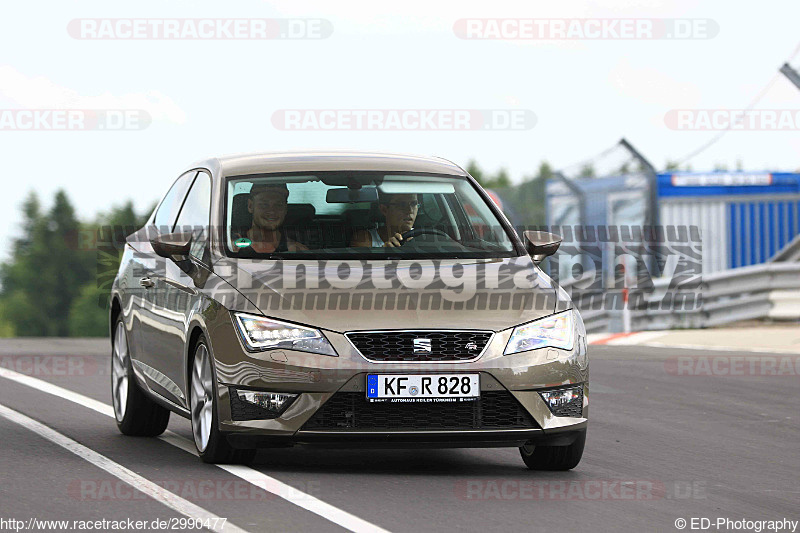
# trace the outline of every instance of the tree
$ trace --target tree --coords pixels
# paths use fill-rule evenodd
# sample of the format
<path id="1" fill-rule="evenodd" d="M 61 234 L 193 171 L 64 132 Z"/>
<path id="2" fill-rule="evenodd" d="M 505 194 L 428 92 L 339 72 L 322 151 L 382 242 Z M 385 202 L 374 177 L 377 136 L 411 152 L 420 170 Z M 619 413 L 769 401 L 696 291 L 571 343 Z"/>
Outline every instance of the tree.
<path id="1" fill-rule="evenodd" d="M 29 194 L 22 206 L 21 236 L 13 241 L 10 260 L 0 265 L 0 336 L 79 336 L 107 334 L 107 301 L 109 288 L 118 268 L 123 242 L 115 242 L 113 248 L 98 251 L 95 239 L 85 237 L 96 235 L 98 227 L 103 224 L 120 227 L 124 236 L 142 226 L 148 217 L 136 213 L 131 202 L 99 216 L 96 221 L 82 224 L 77 218 L 73 207 L 64 191 L 58 191 L 54 196 L 52 208 L 44 214 L 36 193 Z"/>
<path id="2" fill-rule="evenodd" d="M 81 337 L 89 337 L 104 336 L 109 333 L 108 310 L 108 291 L 104 288 L 95 283 L 87 283 L 81 289 L 80 293 L 71 306 L 69 316 L 69 330 L 70 336 Z M 103 306 L 98 305 L 100 301 L 104 302 Z"/>
<path id="3" fill-rule="evenodd" d="M 48 302 L 41 302 L 42 308 L 35 305 L 29 295 L 39 293 L 44 297 L 45 284 L 40 271 L 35 265 L 37 258 L 42 255 L 42 243 L 46 238 L 46 227 L 41 211 L 41 206 L 37 195 L 31 192 L 22 204 L 23 220 L 21 226 L 23 235 L 13 241 L 11 255 L 13 260 L 0 266 L 0 280 L 2 287 L 0 294 L 7 329 L 12 330 L 15 335 L 47 335 L 47 319 L 43 310 Z"/>
<path id="4" fill-rule="evenodd" d="M 80 224 L 75 215 L 74 210 L 64 191 L 59 190 L 56 194 L 53 207 L 47 222 L 50 238 L 49 249 L 52 259 L 46 268 L 55 285 L 52 296 L 54 302 L 57 321 L 56 336 L 69 336 L 68 317 L 72 303 L 84 284 L 93 279 L 93 273 L 91 269 L 91 251 L 78 249 L 78 240 Z"/>
<path id="5" fill-rule="evenodd" d="M 554 178 L 552 167 L 544 160 L 540 165 L 536 175 L 524 177 L 520 184 L 509 187 L 502 195 L 506 213 L 515 225 L 532 226 L 542 226 L 546 223 L 545 210 L 545 189 L 547 181 Z"/>
<path id="6" fill-rule="evenodd" d="M 479 183 L 483 186 L 483 173 L 482 171 L 474 160 L 470 160 L 467 166 L 467 172 Z"/>
<path id="7" fill-rule="evenodd" d="M 7 302 L 0 300 L 0 338 L 15 337 L 15 331 L 12 323 L 9 316 L 10 312 Z"/>
<path id="8" fill-rule="evenodd" d="M 69 335 L 74 336 L 103 336 L 108 334 L 108 308 L 111 286 L 118 270 L 124 248 L 124 238 L 144 225 L 155 206 L 141 214 L 137 214 L 130 200 L 120 206 L 114 206 L 108 212 L 99 214 L 94 223 L 85 226 L 83 233 L 94 237 L 88 241 L 94 242 L 92 268 L 94 275 L 92 280 L 81 287 L 80 293 L 73 302 L 69 316 Z"/>
<path id="9" fill-rule="evenodd" d="M 506 169 L 502 168 L 493 176 L 489 176 L 483 172 L 474 160 L 470 160 L 467 166 L 467 171 L 482 187 L 495 189 L 498 188 L 505 188 L 513 186 L 511 180 Z"/>
<path id="10" fill-rule="evenodd" d="M 2 287 L 1 295 L 5 308 L 15 310 L 8 317 L 17 336 L 65 336 L 69 333 L 67 320 L 71 303 L 83 284 L 91 278 L 88 255 L 77 248 L 79 222 L 75 215 L 74 209 L 63 191 L 55 193 L 53 206 L 44 216 L 35 193 L 30 195 L 23 205 L 23 236 L 14 243 L 11 261 L 0 268 Z"/>
<path id="11" fill-rule="evenodd" d="M 506 169 L 502 168 L 496 175 L 489 180 L 487 186 L 491 188 L 504 188 L 511 187 L 512 185 L 510 178 Z"/>
<path id="12" fill-rule="evenodd" d="M 542 161 L 540 164 L 537 176 L 536 175 L 535 179 L 540 179 L 546 181 L 553 178 L 554 174 L 551 166 L 546 161 Z"/>
<path id="13" fill-rule="evenodd" d="M 579 173 L 579 178 L 594 178 L 596 174 L 593 165 L 590 163 L 588 163 L 583 165 Z"/>

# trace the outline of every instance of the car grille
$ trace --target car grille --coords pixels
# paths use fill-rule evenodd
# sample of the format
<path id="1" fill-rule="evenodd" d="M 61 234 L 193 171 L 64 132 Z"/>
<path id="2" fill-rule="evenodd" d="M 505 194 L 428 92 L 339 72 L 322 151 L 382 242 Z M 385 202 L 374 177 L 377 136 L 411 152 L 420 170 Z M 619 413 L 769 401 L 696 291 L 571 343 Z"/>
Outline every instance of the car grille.
<path id="1" fill-rule="evenodd" d="M 483 391 L 479 400 L 464 402 L 411 403 L 367 402 L 364 392 L 340 392 L 331 397 L 303 426 L 301 430 L 464 430 L 497 429 L 526 429 L 539 427 L 531 416 L 508 391 Z"/>
<path id="2" fill-rule="evenodd" d="M 464 361 L 476 359 L 483 351 L 493 334 L 491 331 L 476 331 L 472 330 L 454 331 L 379 331 L 346 333 L 347 337 L 361 354 L 368 360 L 379 362 Z M 426 346 L 430 347 L 430 351 L 425 350 Z"/>

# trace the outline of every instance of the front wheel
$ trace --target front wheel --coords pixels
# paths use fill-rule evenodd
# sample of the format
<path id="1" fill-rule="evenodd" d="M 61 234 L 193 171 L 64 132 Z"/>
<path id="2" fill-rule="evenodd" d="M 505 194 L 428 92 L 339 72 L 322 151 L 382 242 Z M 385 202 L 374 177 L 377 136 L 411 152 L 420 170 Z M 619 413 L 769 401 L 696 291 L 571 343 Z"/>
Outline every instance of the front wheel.
<path id="1" fill-rule="evenodd" d="M 192 362 L 190 382 L 190 405 L 192 428 L 195 444 L 201 459 L 207 463 L 250 463 L 254 458 L 257 450 L 249 449 L 242 450 L 232 448 L 218 428 L 217 397 L 210 352 L 205 337 L 201 335 L 196 346 Z"/>
<path id="2" fill-rule="evenodd" d="M 133 373 L 132 362 L 130 357 L 126 330 L 121 316 L 115 324 L 114 335 L 112 342 L 111 372 L 112 380 L 112 400 L 116 421 L 119 429 L 123 434 L 131 436 L 158 436 L 166 430 L 169 421 L 170 411 L 154 402 L 139 388 Z"/>
<path id="3" fill-rule="evenodd" d="M 571 444 L 563 446 L 538 446 L 531 444 L 526 444 L 519 448 L 523 460 L 529 469 L 534 470 L 564 471 L 575 468 L 579 463 L 581 459 L 585 445 L 586 435 L 586 431 L 581 431 L 574 441 Z"/>

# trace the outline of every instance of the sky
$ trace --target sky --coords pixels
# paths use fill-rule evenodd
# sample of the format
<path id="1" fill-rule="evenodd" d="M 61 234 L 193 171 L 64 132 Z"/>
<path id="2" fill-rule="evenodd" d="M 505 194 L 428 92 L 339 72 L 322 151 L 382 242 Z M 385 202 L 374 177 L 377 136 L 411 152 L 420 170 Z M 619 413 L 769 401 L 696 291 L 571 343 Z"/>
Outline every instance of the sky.
<path id="1" fill-rule="evenodd" d="M 488 172 L 506 168 L 514 182 L 534 173 L 542 160 L 562 169 L 604 151 L 624 136 L 659 169 L 669 160 L 680 160 L 715 136 L 716 132 L 672 130 L 664 119 L 668 111 L 691 109 L 742 109 L 763 92 L 756 109 L 800 110 L 800 91 L 776 71 L 787 60 L 800 69 L 798 22 L 800 5 L 796 0 L 747 3 L 724 1 L 681 1 L 555 2 L 527 1 L 460 2 L 258 1 L 214 2 L 199 0 L 144 1 L 133 3 L 72 0 L 16 3 L 0 20 L 0 110 L 74 109 L 139 110 L 153 119 L 147 127 L 122 131 L 16 131 L 0 126 L 4 192 L 0 197 L 0 260 L 6 259 L 13 237 L 19 234 L 20 206 L 29 191 L 36 191 L 46 207 L 59 187 L 65 190 L 85 220 L 131 198 L 141 211 L 161 196 L 184 167 L 199 159 L 238 152 L 319 149 L 377 150 L 442 156 L 464 166 L 473 158 Z M 227 40 L 79 39 L 67 27 L 76 19 L 175 19 L 323 19 L 330 36 L 310 39 Z M 275 127 L 272 119 L 279 110 L 517 110 L 535 114 L 535 126 L 510 130 L 286 130 Z M 459 19 L 707 19 L 718 32 L 708 39 L 463 39 L 454 28 Z M 778 131 L 732 131 L 689 162 L 694 170 L 709 170 L 720 163 L 734 168 L 739 160 L 747 170 L 800 170 L 800 135 L 796 128 Z"/>

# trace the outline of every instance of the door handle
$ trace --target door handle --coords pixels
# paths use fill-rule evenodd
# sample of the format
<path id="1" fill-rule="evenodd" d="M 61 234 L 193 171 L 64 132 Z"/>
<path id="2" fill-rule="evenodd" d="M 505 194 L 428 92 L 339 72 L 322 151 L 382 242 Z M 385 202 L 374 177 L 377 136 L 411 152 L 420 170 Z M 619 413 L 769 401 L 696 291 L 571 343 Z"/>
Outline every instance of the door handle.
<path id="1" fill-rule="evenodd" d="M 141 278 L 139 282 L 142 287 L 149 288 L 153 287 L 155 283 L 148 277 L 143 277 L 145 278 Z"/>

